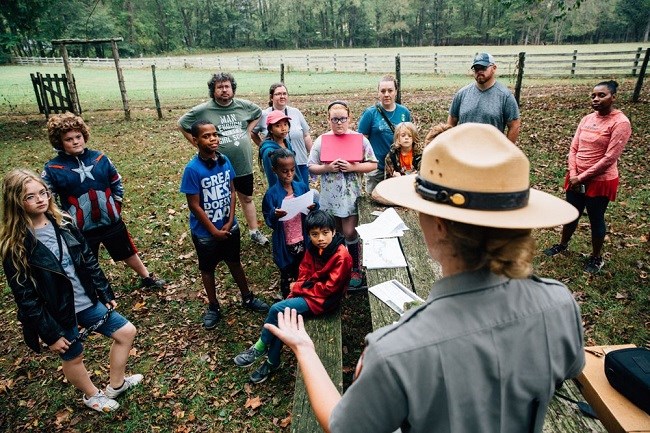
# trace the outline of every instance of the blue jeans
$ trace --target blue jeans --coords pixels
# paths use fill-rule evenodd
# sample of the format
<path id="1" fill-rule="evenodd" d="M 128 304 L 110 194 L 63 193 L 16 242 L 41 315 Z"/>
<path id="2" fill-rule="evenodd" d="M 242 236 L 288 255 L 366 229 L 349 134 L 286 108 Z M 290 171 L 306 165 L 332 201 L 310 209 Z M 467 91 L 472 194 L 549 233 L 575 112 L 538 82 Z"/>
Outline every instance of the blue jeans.
<path id="1" fill-rule="evenodd" d="M 94 305 L 77 313 L 76 314 L 77 323 L 85 328 L 89 327 L 98 322 L 107 311 L 107 307 L 98 300 Z M 104 336 L 111 337 L 114 332 L 129 323 L 127 319 L 114 310 L 110 315 L 107 321 L 95 330 Z M 83 351 L 83 344 L 79 341 L 75 341 L 68 349 L 67 351 L 60 355 L 61 359 L 68 361 L 73 359 L 80 355 Z M 69 341 L 75 338 L 79 335 L 77 326 L 71 329 L 64 330 L 65 338 Z"/>
<path id="2" fill-rule="evenodd" d="M 278 322 L 278 312 L 284 312 L 285 308 L 295 309 L 301 315 L 310 311 L 307 303 L 304 298 L 299 297 L 297 298 L 291 298 L 283 300 L 272 305 L 268 313 L 265 323 L 269 323 L 277 326 Z M 268 349 L 268 362 L 277 367 L 280 363 L 280 355 L 283 344 L 282 341 L 275 337 L 271 332 L 264 328 L 262 328 L 261 339 Z"/>

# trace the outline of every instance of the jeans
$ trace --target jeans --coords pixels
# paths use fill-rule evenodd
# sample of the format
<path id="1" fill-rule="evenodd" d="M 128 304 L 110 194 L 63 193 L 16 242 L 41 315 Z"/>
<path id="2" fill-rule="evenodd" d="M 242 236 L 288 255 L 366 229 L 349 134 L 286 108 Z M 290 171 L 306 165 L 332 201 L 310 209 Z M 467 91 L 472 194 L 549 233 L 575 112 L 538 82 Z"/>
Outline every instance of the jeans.
<path id="1" fill-rule="evenodd" d="M 297 298 L 290 298 L 276 303 L 272 305 L 268 313 L 265 323 L 269 323 L 277 326 L 278 322 L 278 312 L 284 312 L 284 308 L 296 309 L 299 314 L 303 314 L 310 311 L 307 303 L 304 298 L 299 297 Z M 277 338 L 269 331 L 265 328 L 262 328 L 261 339 L 268 349 L 268 362 L 277 367 L 280 363 L 280 355 L 283 344 L 281 340 Z"/>

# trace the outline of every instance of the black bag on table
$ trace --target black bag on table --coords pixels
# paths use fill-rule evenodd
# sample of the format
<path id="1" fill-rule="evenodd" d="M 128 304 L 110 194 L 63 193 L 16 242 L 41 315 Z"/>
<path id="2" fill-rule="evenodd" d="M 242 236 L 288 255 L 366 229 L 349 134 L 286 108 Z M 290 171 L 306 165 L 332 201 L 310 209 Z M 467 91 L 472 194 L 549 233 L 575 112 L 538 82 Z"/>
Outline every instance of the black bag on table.
<path id="1" fill-rule="evenodd" d="M 643 410 L 650 414 L 650 350 L 640 347 L 615 350 L 606 354 L 604 363 L 605 369 L 605 374 L 611 386 L 637 406 Z"/>

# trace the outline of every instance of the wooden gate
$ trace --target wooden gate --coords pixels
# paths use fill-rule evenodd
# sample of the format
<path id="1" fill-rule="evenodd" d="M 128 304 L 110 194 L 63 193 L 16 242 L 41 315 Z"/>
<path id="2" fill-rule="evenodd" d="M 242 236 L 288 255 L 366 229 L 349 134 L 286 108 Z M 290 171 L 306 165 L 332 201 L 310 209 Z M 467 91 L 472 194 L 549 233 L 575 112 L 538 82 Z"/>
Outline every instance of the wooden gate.
<path id="1" fill-rule="evenodd" d="M 39 112 L 43 114 L 48 118 L 51 112 L 57 113 L 69 111 L 70 112 L 75 112 L 73 103 L 70 94 L 67 79 L 65 74 L 60 75 L 54 74 L 52 76 L 48 74 L 43 75 L 37 72 L 36 74 L 30 74 L 39 108 Z M 80 106 L 77 114 L 81 114 L 81 108 Z"/>

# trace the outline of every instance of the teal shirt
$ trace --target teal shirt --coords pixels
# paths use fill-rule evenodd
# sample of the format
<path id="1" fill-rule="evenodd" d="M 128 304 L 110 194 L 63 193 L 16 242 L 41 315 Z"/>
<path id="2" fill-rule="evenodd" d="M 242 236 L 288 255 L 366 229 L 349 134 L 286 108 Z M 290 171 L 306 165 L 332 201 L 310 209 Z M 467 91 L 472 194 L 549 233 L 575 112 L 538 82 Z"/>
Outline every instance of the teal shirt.
<path id="1" fill-rule="evenodd" d="M 194 107 L 179 119 L 178 123 L 180 127 L 189 132 L 192 124 L 198 120 L 207 120 L 214 124 L 220 139 L 219 152 L 228 157 L 235 171 L 237 177 L 253 174 L 253 164 L 252 143 L 247 130 L 249 124 L 260 117 L 262 110 L 256 105 L 249 101 L 235 98 L 229 106 L 223 107 L 212 100 Z"/>

